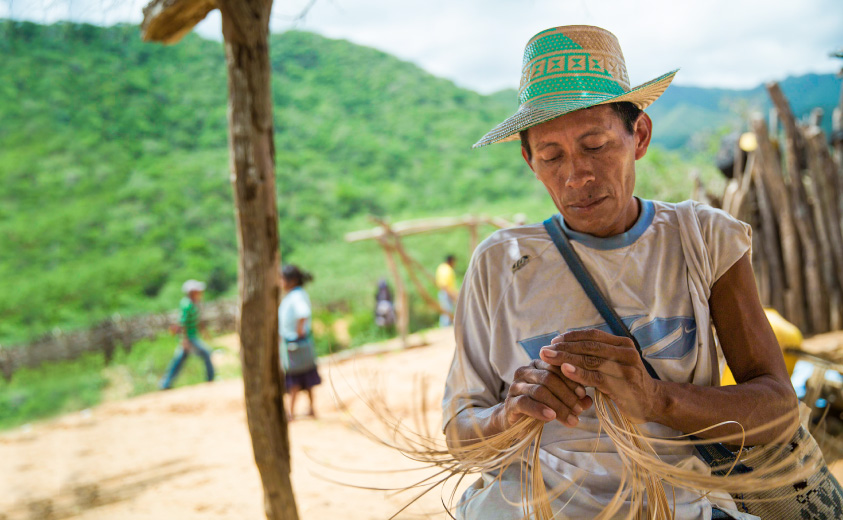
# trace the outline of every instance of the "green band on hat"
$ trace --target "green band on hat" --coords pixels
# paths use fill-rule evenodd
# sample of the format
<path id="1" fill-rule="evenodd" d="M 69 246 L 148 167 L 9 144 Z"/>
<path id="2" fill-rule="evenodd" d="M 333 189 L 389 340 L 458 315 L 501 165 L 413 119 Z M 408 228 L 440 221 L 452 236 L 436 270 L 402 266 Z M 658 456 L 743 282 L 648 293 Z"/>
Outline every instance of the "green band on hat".
<path id="1" fill-rule="evenodd" d="M 542 37 L 540 36 L 547 32 L 552 32 L 556 29 L 553 29 L 539 33 L 526 48 L 524 53 L 523 64 L 525 65 L 537 57 L 544 54 L 551 53 L 561 50 L 582 50 L 581 46 L 563 34 L 557 33 Z"/>
<path id="2" fill-rule="evenodd" d="M 546 96 L 554 96 L 562 98 L 568 97 L 583 98 L 593 95 L 616 96 L 626 93 L 618 83 L 610 78 L 578 75 L 575 76 L 552 77 L 531 83 L 523 89 L 519 97 L 521 104 L 532 104 L 536 99 Z"/>

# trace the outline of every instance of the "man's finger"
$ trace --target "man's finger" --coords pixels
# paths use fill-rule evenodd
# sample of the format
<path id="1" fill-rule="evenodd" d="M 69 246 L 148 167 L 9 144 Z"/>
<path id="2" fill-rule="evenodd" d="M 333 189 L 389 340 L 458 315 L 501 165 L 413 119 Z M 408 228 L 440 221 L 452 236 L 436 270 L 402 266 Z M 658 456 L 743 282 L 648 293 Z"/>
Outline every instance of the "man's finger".
<path id="1" fill-rule="evenodd" d="M 613 395 L 612 383 L 620 380 L 610 376 L 600 371 L 584 369 L 568 363 L 564 363 L 560 366 L 564 374 L 574 380 L 584 385 L 596 388 L 605 394 L 609 395 Z"/>
<path id="2" fill-rule="evenodd" d="M 548 388 L 542 385 L 520 382 L 513 385 L 513 393 L 518 394 L 514 402 L 514 409 L 530 415 L 535 408 L 531 402 L 537 403 L 543 408 L 538 411 L 543 415 L 542 420 L 549 421 L 547 420 L 558 419 L 564 422 L 571 413 L 581 413 L 582 409 L 578 406 L 576 398 L 572 401 L 575 404 L 569 405 L 565 403 L 551 392 Z M 547 413 L 548 410 L 552 412 L 552 415 Z M 525 397 L 529 398 L 529 400 L 522 399 Z"/>
<path id="3" fill-rule="evenodd" d="M 546 386 L 561 400 L 571 409 L 583 398 L 586 397 L 586 390 L 583 386 L 576 382 L 571 380 L 562 373 L 560 368 L 540 360 L 535 360 L 530 364 L 538 369 L 533 373 L 529 374 L 529 380 L 534 383 Z"/>
<path id="4" fill-rule="evenodd" d="M 583 329 L 565 332 L 552 339 L 551 344 L 562 342 L 591 341 L 595 341 L 612 345 L 621 346 L 631 344 L 631 340 L 625 336 L 619 336 L 597 329 Z"/>
<path id="5" fill-rule="evenodd" d="M 567 352 L 562 351 L 557 353 L 555 360 L 559 363 L 561 372 L 565 378 L 570 378 L 568 373 L 563 369 L 561 369 L 561 365 L 568 364 L 589 371 L 599 372 L 608 377 L 624 379 L 627 375 L 626 371 L 630 367 L 629 363 L 637 362 L 637 358 L 625 359 L 618 361 L 612 359 L 589 355 L 572 354 Z"/>
<path id="6" fill-rule="evenodd" d="M 604 359 L 616 361 L 623 364 L 636 364 L 639 354 L 630 341 L 630 346 L 622 346 L 610 345 L 593 341 L 576 341 L 574 342 L 559 342 L 543 348 L 539 351 L 541 359 L 549 363 L 557 366 L 565 361 L 564 354 Z"/>
<path id="7" fill-rule="evenodd" d="M 531 366 L 541 370 L 545 370 L 556 374 L 565 385 L 581 399 L 586 396 L 586 390 L 579 384 L 571 380 L 564 375 L 558 365 L 551 364 L 541 359 L 531 361 Z"/>

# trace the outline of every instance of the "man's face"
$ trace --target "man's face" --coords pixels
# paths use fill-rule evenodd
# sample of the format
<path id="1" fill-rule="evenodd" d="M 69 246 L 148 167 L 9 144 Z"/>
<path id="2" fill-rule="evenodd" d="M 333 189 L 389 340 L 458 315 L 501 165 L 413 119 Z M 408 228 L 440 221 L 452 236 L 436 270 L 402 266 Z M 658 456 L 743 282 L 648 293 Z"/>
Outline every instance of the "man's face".
<path id="1" fill-rule="evenodd" d="M 651 133 L 651 121 L 645 113 L 636 121 L 632 134 L 626 129 L 622 120 L 610 105 L 599 106 L 570 113 L 529 129 L 528 136 L 532 157 L 522 147 L 522 154 L 538 180 L 542 182 L 570 229 L 600 237 L 607 237 L 622 233 L 633 225 L 638 215 L 638 206 L 633 196 L 635 177 L 634 162 L 646 153 Z"/>

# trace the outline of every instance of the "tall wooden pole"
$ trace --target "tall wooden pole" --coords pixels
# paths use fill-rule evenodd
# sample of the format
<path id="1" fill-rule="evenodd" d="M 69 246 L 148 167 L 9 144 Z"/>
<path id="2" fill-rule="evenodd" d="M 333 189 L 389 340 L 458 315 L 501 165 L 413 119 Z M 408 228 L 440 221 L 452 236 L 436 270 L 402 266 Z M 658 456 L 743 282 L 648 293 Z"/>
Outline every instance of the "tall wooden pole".
<path id="1" fill-rule="evenodd" d="M 213 9 L 220 8 L 228 73 L 230 173 L 235 196 L 238 246 L 239 310 L 237 329 L 240 337 L 247 420 L 253 445 L 254 457 L 263 483 L 265 512 L 269 520 L 297 520 L 298 516 L 290 479 L 290 459 L 286 417 L 283 405 L 284 381 L 281 377 L 277 312 L 279 301 L 279 269 L 280 259 L 275 188 L 275 170 L 272 108 L 268 48 L 269 22 L 272 0 L 153 0 L 143 10 L 142 34 L 145 41 L 176 43 Z"/>
<path id="2" fill-rule="evenodd" d="M 270 87 L 270 66 L 268 50 L 269 20 L 272 0 L 219 0 L 228 72 L 230 169 L 235 196 L 238 233 L 240 317 L 238 321 L 238 332 L 240 336 L 247 419 L 252 439 L 254 456 L 263 484 L 266 517 L 272 520 L 293 520 L 298 518 L 290 477 L 289 443 L 283 402 L 284 382 L 280 375 L 279 337 L 277 315 L 279 300 L 279 270 L 280 258 L 276 198 L 272 103 Z"/>

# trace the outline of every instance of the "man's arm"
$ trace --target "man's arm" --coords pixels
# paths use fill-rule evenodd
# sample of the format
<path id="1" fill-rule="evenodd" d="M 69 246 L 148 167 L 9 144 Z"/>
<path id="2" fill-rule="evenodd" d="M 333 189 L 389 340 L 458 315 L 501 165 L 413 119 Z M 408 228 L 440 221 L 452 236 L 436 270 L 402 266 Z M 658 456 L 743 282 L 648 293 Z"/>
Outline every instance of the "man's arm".
<path id="1" fill-rule="evenodd" d="M 713 286 L 709 304 L 724 354 L 738 384 L 725 387 L 706 387 L 653 379 L 647 373 L 631 340 L 594 330 L 569 332 L 554 339 L 551 346 L 542 349 L 541 356 L 547 362 L 561 367 L 562 374 L 583 385 L 595 387 L 611 398 L 634 421 L 655 422 L 689 433 L 726 421 L 739 422 L 746 431 L 766 427 L 761 431 L 747 434 L 747 444 L 769 443 L 794 426 L 797 415 L 797 400 L 788 376 L 778 344 L 760 303 L 748 255 L 744 255 Z M 740 428 L 730 425 L 704 432 L 699 435 L 708 438 L 741 432 Z M 784 417 L 792 417 L 794 421 L 774 423 Z"/>

